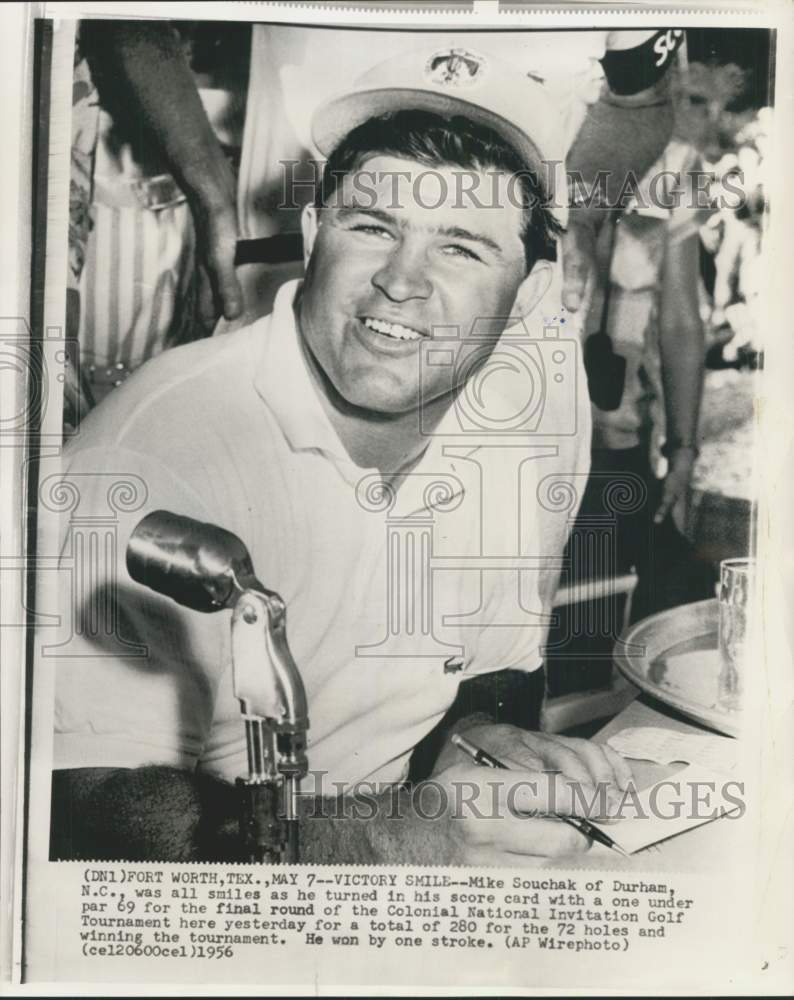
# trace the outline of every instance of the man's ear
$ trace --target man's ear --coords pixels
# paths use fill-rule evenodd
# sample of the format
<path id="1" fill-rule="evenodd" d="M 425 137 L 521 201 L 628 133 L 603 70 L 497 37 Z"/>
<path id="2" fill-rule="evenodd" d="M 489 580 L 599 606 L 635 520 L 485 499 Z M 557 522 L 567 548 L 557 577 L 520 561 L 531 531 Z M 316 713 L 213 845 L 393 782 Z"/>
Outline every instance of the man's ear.
<path id="1" fill-rule="evenodd" d="M 522 319 L 526 318 L 538 304 L 550 287 L 553 275 L 553 264 L 546 260 L 537 260 L 519 287 L 516 297 L 513 312 Z"/>
<path id="2" fill-rule="evenodd" d="M 301 216 L 301 225 L 303 241 L 304 267 L 306 266 L 311 255 L 320 224 L 318 211 L 314 205 L 309 204 L 304 207 Z"/>

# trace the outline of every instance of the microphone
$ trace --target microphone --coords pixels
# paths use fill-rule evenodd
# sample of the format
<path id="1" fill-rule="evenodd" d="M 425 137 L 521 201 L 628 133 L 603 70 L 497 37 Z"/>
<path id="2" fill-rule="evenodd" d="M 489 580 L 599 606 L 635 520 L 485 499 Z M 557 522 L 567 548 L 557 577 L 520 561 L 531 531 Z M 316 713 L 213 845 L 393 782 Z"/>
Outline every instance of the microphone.
<path id="1" fill-rule="evenodd" d="M 251 558 L 245 545 L 235 534 L 211 524 L 158 509 L 141 520 L 131 535 L 126 552 L 127 569 L 132 579 L 160 593 L 193 610 L 207 613 L 233 607 L 243 590 L 265 591 L 255 575 Z"/>

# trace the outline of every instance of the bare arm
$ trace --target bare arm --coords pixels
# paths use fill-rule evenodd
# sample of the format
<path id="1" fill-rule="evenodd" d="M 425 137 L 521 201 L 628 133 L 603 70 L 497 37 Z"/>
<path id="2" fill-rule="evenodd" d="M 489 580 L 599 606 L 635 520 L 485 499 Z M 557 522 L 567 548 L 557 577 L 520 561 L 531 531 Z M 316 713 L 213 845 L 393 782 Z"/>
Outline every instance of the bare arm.
<path id="1" fill-rule="evenodd" d="M 138 769 L 81 769 L 58 771 L 53 774 L 51 859 L 56 860 L 199 861 L 243 861 L 238 838 L 238 798 L 234 785 L 174 768 L 152 766 Z M 383 793 L 363 786 L 359 795 L 301 801 L 301 861 L 314 863 L 443 862 L 444 849 L 438 842 L 441 824 L 424 820 L 411 810 L 410 791 L 397 787 Z"/>
<path id="2" fill-rule="evenodd" d="M 189 201 L 199 235 L 199 240 L 220 306 L 226 318 L 234 318 L 242 312 L 242 292 L 234 270 L 237 231 L 234 176 L 207 118 L 191 70 L 183 53 L 178 33 L 168 22 L 144 22 L 131 20 L 85 21 L 81 28 L 81 39 L 103 103 L 114 114 L 122 113 L 127 120 L 141 123 L 163 155 Z"/>
<path id="3" fill-rule="evenodd" d="M 136 769 L 80 769 L 56 771 L 53 776 L 51 858 L 58 859 L 152 861 L 243 861 L 238 836 L 238 793 L 234 786 L 217 779 L 170 767 L 153 766 Z M 302 861 L 375 862 L 365 823 L 346 821 L 342 805 L 334 800 L 306 800 L 303 804 L 304 820 L 301 825 Z M 345 802 L 348 819 L 372 810 L 366 803 Z"/>
<path id="4" fill-rule="evenodd" d="M 196 861 L 243 861 L 238 834 L 238 792 L 232 784 L 174 768 L 154 766 L 137 769 L 80 769 L 56 771 L 53 776 L 51 859 L 56 860 Z M 363 784 L 358 795 L 333 798 L 306 798 L 301 801 L 301 861 L 314 863 L 441 862 L 445 850 L 438 842 L 440 824 L 432 825 L 412 811 L 409 790 L 397 786 L 384 792 Z"/>
<path id="5" fill-rule="evenodd" d="M 529 733 L 511 726 L 488 725 L 480 717 L 462 721 L 454 728 L 466 730 L 478 744 L 506 761 L 512 770 L 498 773 L 476 766 L 449 744 L 444 745 L 431 779 L 413 788 L 403 786 L 377 787 L 363 782 L 354 792 L 335 798 L 304 798 L 301 804 L 301 862 L 317 863 L 517 864 L 539 858 L 584 850 L 588 843 L 576 830 L 553 819 L 533 817 L 530 813 L 579 813 L 597 801 L 596 787 L 601 783 L 612 796 L 631 779 L 627 767 L 611 751 L 583 741 Z M 242 861 L 237 838 L 237 793 L 234 787 L 218 780 L 167 767 L 146 767 L 138 769 L 82 769 L 55 772 L 53 782 L 51 858 L 64 860 Z"/>
<path id="6" fill-rule="evenodd" d="M 53 860 L 156 860 L 197 861 L 238 860 L 235 788 L 229 784 L 170 767 L 153 766 L 137 769 L 84 768 L 55 771 L 53 775 L 50 855 Z"/>
<path id="7" fill-rule="evenodd" d="M 657 522 L 661 521 L 686 490 L 690 481 L 696 455 L 695 447 L 703 387 L 705 344 L 704 328 L 699 313 L 698 289 L 699 255 L 698 234 L 694 233 L 667 247 L 663 266 L 660 307 L 660 348 L 666 419 L 666 437 L 669 450 L 669 469 L 664 485 L 662 502 L 655 516 Z"/>

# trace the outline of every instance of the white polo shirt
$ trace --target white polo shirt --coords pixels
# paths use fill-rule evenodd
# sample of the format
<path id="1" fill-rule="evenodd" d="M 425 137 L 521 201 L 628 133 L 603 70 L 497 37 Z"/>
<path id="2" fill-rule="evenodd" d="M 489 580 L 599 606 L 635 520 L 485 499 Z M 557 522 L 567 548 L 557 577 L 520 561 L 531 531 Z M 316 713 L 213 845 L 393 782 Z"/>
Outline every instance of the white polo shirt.
<path id="1" fill-rule="evenodd" d="M 474 446 L 452 407 L 416 468 L 398 485 L 392 506 L 385 502 L 379 472 L 354 466 L 322 409 L 303 357 L 294 320 L 295 282 L 280 289 L 273 314 L 235 333 L 174 349 L 147 364 L 88 418 L 66 456 L 64 479 L 79 489 L 79 506 L 65 526 L 62 556 L 64 643 L 58 656 L 54 767 L 132 767 L 153 763 L 201 769 L 231 781 L 246 771 L 244 731 L 230 671 L 230 614 L 193 612 L 134 583 L 126 572 L 125 553 L 131 531 L 148 512 L 162 509 L 219 525 L 243 539 L 259 579 L 287 601 L 289 642 L 307 690 L 310 721 L 308 748 L 310 768 L 348 786 L 363 779 L 391 782 L 403 779 L 411 749 L 446 712 L 463 678 L 504 668 L 536 669 L 545 632 L 539 591 L 553 587 L 554 567 L 538 573 L 538 557 L 560 555 L 571 511 L 538 499 L 553 476 L 586 475 L 589 446 L 586 392 L 577 357 L 553 382 L 550 344 L 539 349 L 549 367 L 542 434 L 496 439 L 494 447 Z M 75 566 L 90 532 L 103 524 L 115 479 L 134 483 L 139 500 L 114 504 L 115 558 L 93 560 L 90 572 Z M 73 609 L 93 608 L 95 625 L 72 629 Z M 549 434 L 545 428 L 570 424 L 571 406 L 581 414 L 577 433 Z M 117 627 L 108 620 L 112 588 L 117 594 Z M 444 663 L 460 653 L 465 669 L 450 673 Z M 523 554 L 533 558 L 516 566 L 510 559 Z"/>

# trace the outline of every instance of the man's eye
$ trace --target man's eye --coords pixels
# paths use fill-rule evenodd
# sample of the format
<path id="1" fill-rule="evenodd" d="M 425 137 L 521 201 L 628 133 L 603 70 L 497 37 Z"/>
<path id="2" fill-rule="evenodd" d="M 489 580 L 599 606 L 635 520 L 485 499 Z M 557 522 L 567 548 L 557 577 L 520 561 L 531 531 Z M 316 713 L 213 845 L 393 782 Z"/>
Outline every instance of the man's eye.
<path id="1" fill-rule="evenodd" d="M 385 228 L 381 226 L 369 224 L 358 224 L 350 227 L 351 231 L 364 233 L 369 235 L 373 235 L 385 239 L 393 239 L 392 234 Z"/>
<path id="2" fill-rule="evenodd" d="M 449 244 L 441 248 L 442 252 L 448 256 L 458 257 L 475 261 L 482 261 L 478 255 L 468 248 L 457 244 Z"/>

